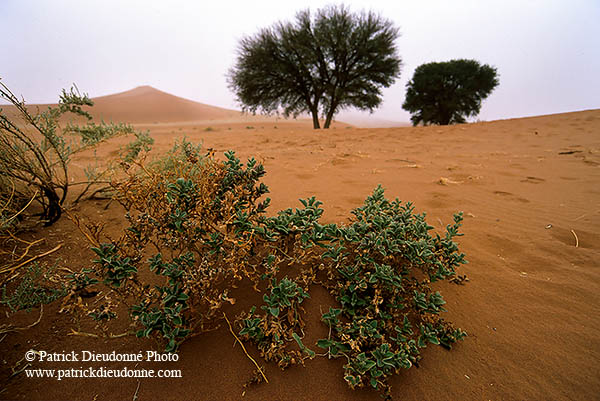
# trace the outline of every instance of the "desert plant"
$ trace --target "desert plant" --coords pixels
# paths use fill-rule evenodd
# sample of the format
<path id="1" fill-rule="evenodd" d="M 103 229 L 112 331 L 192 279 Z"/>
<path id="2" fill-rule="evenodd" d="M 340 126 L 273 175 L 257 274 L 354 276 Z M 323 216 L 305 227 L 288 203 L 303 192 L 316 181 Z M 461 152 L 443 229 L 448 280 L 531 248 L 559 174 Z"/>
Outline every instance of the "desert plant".
<path id="1" fill-rule="evenodd" d="M 446 302 L 439 292 L 431 289 L 431 283 L 441 280 L 454 278 L 457 266 L 466 262 L 453 239 L 458 236 L 462 218 L 461 213 L 454 215 L 454 224 L 447 226 L 445 235 L 428 235 L 432 227 L 426 223 L 424 214 L 415 214 L 412 203 L 403 204 L 398 200 L 390 201 L 385 198 L 383 188 L 379 187 L 365 201 L 364 205 L 352 211 L 353 219 L 348 225 L 318 224 L 322 214 L 321 203 L 314 198 L 301 200 L 304 209 L 286 210 L 274 217 L 262 219 L 263 229 L 254 230 L 269 239 L 287 237 L 285 254 L 297 256 L 291 260 L 306 267 L 300 269 L 298 280 L 309 285 L 317 282 L 327 288 L 339 305 L 322 314 L 322 320 L 329 328 L 329 336 L 318 341 L 317 346 L 323 349 L 328 357 L 346 357 L 344 378 L 352 388 L 370 385 L 388 397 L 391 391 L 386 379 L 389 375 L 418 364 L 421 354 L 420 349 L 430 344 L 441 345 L 448 349 L 467 334 L 439 317 Z M 262 354 L 269 360 L 275 355 L 287 361 L 292 355 L 297 362 L 299 353 L 291 354 L 279 330 L 273 330 L 278 335 L 267 338 L 265 328 L 285 327 L 289 336 L 297 335 L 296 328 L 287 324 L 285 315 L 280 319 L 273 312 L 259 319 L 251 315 L 243 321 L 242 333 L 257 343 Z M 300 349 L 310 356 L 312 352 L 299 342 Z"/>
<path id="2" fill-rule="evenodd" d="M 31 265 L 25 267 L 25 271 L 13 291 L 8 291 L 5 283 L 2 288 L 2 295 L 0 303 L 9 307 L 11 311 L 15 312 L 23 309 L 29 311 L 33 308 L 43 304 L 48 304 L 67 295 L 69 291 L 68 287 L 62 282 L 54 283 L 49 279 L 55 267 L 51 266 L 43 266 L 36 262 Z"/>
<path id="3" fill-rule="evenodd" d="M 475 116 L 480 112 L 482 100 L 488 97 L 499 83 L 496 68 L 486 65 L 482 65 L 474 60 L 459 59 L 446 62 L 434 62 L 421 65 L 415 71 L 413 77 L 407 84 L 406 99 L 402 107 L 412 114 L 411 121 L 415 126 L 420 123 L 445 125 L 465 122 L 467 117 Z"/>
<path id="4" fill-rule="evenodd" d="M 49 107 L 43 112 L 33 112 L 0 81 L 0 97 L 9 102 L 13 108 L 12 116 L 0 108 L 0 230 L 14 230 L 18 219 L 25 209 L 33 203 L 41 206 L 41 219 L 46 225 L 50 225 L 59 219 L 70 188 L 75 184 L 70 181 L 69 172 L 69 165 L 72 158 L 76 153 L 96 147 L 99 143 L 120 135 L 135 134 L 134 128 L 124 124 L 93 123 L 91 115 L 83 108 L 94 105 L 92 101 L 86 94 L 81 95 L 75 86 L 68 92 L 63 90 L 57 105 Z M 88 167 L 86 171 L 87 181 L 78 184 L 86 184 L 85 188 L 76 200 L 80 199 L 94 184 L 106 180 L 107 168 L 102 171 Z M 130 160 L 153 141 L 145 134 L 137 133 L 137 141 L 140 145 L 130 144 L 125 155 Z M 88 121 L 83 125 L 68 123 L 61 129 L 61 123 L 67 113 Z"/>
<path id="5" fill-rule="evenodd" d="M 263 262 L 254 256 L 255 238 L 249 230 L 268 205 L 268 200 L 257 202 L 267 191 L 266 185 L 257 183 L 264 173 L 263 167 L 251 158 L 244 164 L 231 152 L 226 153 L 226 160 L 220 163 L 210 154 L 204 154 L 200 148 L 183 139 L 167 155 L 146 165 L 134 164 L 127 166 L 127 178 L 113 183 L 117 201 L 123 205 L 129 226 L 121 239 L 101 243 L 98 236 L 90 235 L 97 255 L 94 271 L 97 278 L 130 307 L 132 318 L 139 326 L 137 336 L 154 337 L 164 342 L 166 350 L 173 351 L 189 335 L 216 327 L 222 317 L 219 311 L 224 303 L 235 301 L 227 296 L 235 283 L 246 277 L 258 281 L 258 266 Z M 142 268 L 147 268 L 157 279 L 152 286 L 139 278 Z M 151 258 L 145 257 L 152 249 Z"/>
<path id="6" fill-rule="evenodd" d="M 263 296 L 264 304 L 260 307 L 265 311 L 261 314 L 257 314 L 254 306 L 248 313 L 240 317 L 243 327 L 240 332 L 241 336 L 256 343 L 263 357 L 268 361 L 276 361 L 279 367 L 284 368 L 292 364 L 303 363 L 304 359 L 314 357 L 315 353 L 302 343 L 304 322 L 300 313 L 301 304 L 303 300 L 309 297 L 308 293 L 294 281 L 286 277 L 279 282 L 274 277 L 269 285 L 270 293 Z M 293 341 L 300 349 L 299 351 L 289 347 Z"/>
<path id="7" fill-rule="evenodd" d="M 449 225 L 444 236 L 427 234 L 433 228 L 427 224 L 424 215 L 413 214 L 414 208 L 410 203 L 404 204 L 397 200 L 390 202 L 385 198 L 383 189 L 379 187 L 366 199 L 365 204 L 353 211 L 354 219 L 348 226 L 316 226 L 311 238 L 327 238 L 322 258 L 330 263 L 324 264 L 328 279 L 326 285 L 339 304 L 339 308 L 332 308 L 321 317 L 331 330 L 328 338 L 319 340 L 318 345 L 332 357 L 345 357 L 347 361 L 344 378 L 352 388 L 368 384 L 389 394 L 386 377 L 402 368 L 409 368 L 420 360 L 420 349 L 429 343 L 442 345 L 448 348 L 455 342 L 465 336 L 465 332 L 454 328 L 439 316 L 445 302 L 440 293 L 429 288 L 431 283 L 453 277 L 458 266 L 465 261 L 452 238 L 457 237 L 462 218 L 461 214 L 454 215 L 454 225 Z"/>
<path id="8" fill-rule="evenodd" d="M 270 113 L 282 111 L 285 116 L 296 115 L 306 112 L 312 115 L 314 129 L 320 128 L 319 113 L 325 118 L 324 128 L 329 128 L 333 118 L 339 110 L 350 107 L 371 111 L 381 104 L 381 88 L 389 87 L 399 75 L 401 62 L 396 53 L 395 41 L 400 34 L 391 22 L 372 12 L 352 13 L 345 6 L 330 6 L 317 11 L 314 16 L 307 10 L 297 13 L 295 22 L 280 22 L 241 40 L 236 65 L 229 71 L 229 85 L 245 111 Z"/>
<path id="9" fill-rule="evenodd" d="M 352 211 L 353 217 L 349 224 L 321 224 L 322 203 L 313 197 L 301 200 L 301 208 L 283 210 L 271 217 L 264 215 L 270 200 L 259 201 L 269 190 L 260 180 L 265 173 L 264 168 L 252 158 L 243 164 L 232 152 L 226 152 L 224 161 L 184 140 L 165 156 L 152 163 L 137 162 L 127 166 L 127 179 L 113 182 L 117 200 L 123 205 L 129 225 L 120 238 L 102 242 L 101 232 L 89 224 L 87 232 L 96 255 L 93 277 L 106 286 L 110 299 L 117 298 L 128 307 L 139 337 L 156 337 L 168 351 L 175 351 L 188 336 L 218 327 L 223 316 L 223 306 L 236 301 L 230 296 L 233 288 L 244 282 L 263 292 L 263 303 L 241 314 L 236 320 L 241 338 L 255 343 L 265 359 L 285 368 L 316 356 L 311 344 L 305 344 L 303 303 L 308 299 L 311 285 L 320 285 L 329 290 L 335 304 L 320 317 L 330 330 L 327 337 L 315 343 L 330 358 L 345 357 L 344 378 L 352 388 L 370 386 L 389 396 L 388 376 L 419 363 L 422 348 L 432 343 L 448 348 L 467 334 L 439 317 L 446 305 L 442 295 L 432 287 L 436 281 L 455 278 L 457 266 L 466 262 L 455 241 L 463 216 L 457 213 L 445 233 L 432 235 L 424 214 L 415 214 L 413 204 L 387 200 L 381 187 L 376 188 L 362 206 Z M 86 310 L 86 314 L 98 321 L 106 322 L 116 315 L 105 303 L 99 310 Z M 152 279 L 143 270 L 155 274 Z"/>

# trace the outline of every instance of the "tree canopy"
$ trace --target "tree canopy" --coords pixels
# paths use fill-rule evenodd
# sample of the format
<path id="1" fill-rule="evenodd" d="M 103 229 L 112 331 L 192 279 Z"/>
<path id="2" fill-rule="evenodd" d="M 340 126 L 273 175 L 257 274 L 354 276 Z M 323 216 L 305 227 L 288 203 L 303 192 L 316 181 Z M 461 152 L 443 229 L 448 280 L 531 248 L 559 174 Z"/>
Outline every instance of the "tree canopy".
<path id="1" fill-rule="evenodd" d="M 399 35 L 398 29 L 391 22 L 372 12 L 352 13 L 345 6 L 331 6 L 316 11 L 313 16 L 309 10 L 299 12 L 293 22 L 280 22 L 240 41 L 236 63 L 228 74 L 229 87 L 234 92 L 244 111 L 255 113 L 260 112 L 268 114 L 281 112 L 286 116 L 308 113 L 312 115 L 314 128 L 320 128 L 319 115 L 325 118 L 324 128 L 329 128 L 332 119 L 339 110 L 350 107 L 372 111 L 381 104 L 381 88 L 389 87 L 400 74 L 401 60 L 397 53 L 395 42 Z"/>
<path id="2" fill-rule="evenodd" d="M 446 62 L 434 62 L 421 65 L 416 69 L 412 79 L 407 84 L 406 99 L 402 107 L 412 114 L 411 121 L 415 126 L 420 123 L 445 125 L 465 122 L 467 117 L 475 116 L 480 112 L 482 100 L 488 97 L 499 82 L 496 68 L 486 65 L 482 65 L 474 60 L 459 59 Z"/>

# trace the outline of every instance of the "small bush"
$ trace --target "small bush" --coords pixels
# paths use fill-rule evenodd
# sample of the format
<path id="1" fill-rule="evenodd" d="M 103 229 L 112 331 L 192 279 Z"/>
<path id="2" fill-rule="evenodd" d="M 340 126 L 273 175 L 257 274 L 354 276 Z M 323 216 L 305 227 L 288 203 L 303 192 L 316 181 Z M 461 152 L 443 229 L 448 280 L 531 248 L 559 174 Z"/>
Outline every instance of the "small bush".
<path id="1" fill-rule="evenodd" d="M 378 187 L 362 206 L 352 211 L 354 217 L 351 224 L 343 226 L 330 225 L 324 226 L 315 225 L 309 238 L 310 243 L 324 247 L 325 251 L 321 254 L 327 276 L 326 286 L 339 304 L 322 315 L 322 321 L 330 327 L 330 337 L 318 341 L 318 346 L 324 349 L 330 357 L 346 357 L 344 378 L 352 388 L 368 385 L 389 394 L 386 376 L 419 363 L 421 349 L 431 343 L 448 348 L 467 333 L 453 327 L 439 316 L 445 303 L 440 293 L 429 288 L 431 283 L 453 277 L 458 266 L 465 261 L 452 239 L 458 235 L 462 214 L 454 215 L 454 225 L 448 226 L 445 235 L 430 236 L 428 232 L 433 228 L 425 222 L 425 215 L 414 214 L 413 205 L 385 199 L 383 188 Z"/>
<path id="2" fill-rule="evenodd" d="M 246 277 L 258 281 L 257 259 L 253 254 L 254 239 L 246 229 L 256 223 L 268 204 L 268 200 L 261 203 L 255 201 L 267 192 L 266 185 L 256 183 L 264 173 L 263 167 L 252 159 L 243 165 L 232 152 L 226 154 L 227 160 L 221 163 L 202 153 L 201 149 L 184 140 L 164 157 L 142 168 L 129 168 L 127 180 L 114 183 L 116 198 L 124 207 L 129 225 L 123 237 L 108 243 L 97 243 L 93 250 L 97 254 L 95 275 L 125 302 L 134 306 L 131 310 L 132 318 L 141 326 L 137 332 L 140 337 L 155 337 L 164 341 L 166 350 L 173 351 L 189 334 L 214 328 L 223 317 L 219 312 L 223 304 L 232 301 L 228 296 L 234 284 Z M 153 286 L 139 278 L 143 266 L 158 278 Z M 149 259 L 145 257 L 151 250 L 153 254 Z"/>
<path id="3" fill-rule="evenodd" d="M 261 199 L 269 190 L 260 180 L 265 174 L 264 167 L 251 158 L 243 164 L 232 152 L 226 152 L 224 162 L 184 140 L 163 158 L 147 165 L 132 164 L 127 179 L 113 184 L 119 202 L 124 206 L 129 227 L 119 239 L 101 242 L 99 232 L 88 225 L 96 255 L 94 276 L 125 304 L 132 305 L 130 312 L 139 337 L 152 337 L 161 341 L 167 351 L 174 351 L 187 337 L 216 327 L 221 323 L 223 306 L 233 302 L 231 291 L 242 282 L 264 290 L 263 302 L 237 318 L 241 339 L 254 342 L 263 357 L 283 368 L 316 357 L 312 344 L 304 344 L 304 303 L 310 296 L 311 285 L 322 285 L 332 296 L 335 304 L 320 317 L 330 334 L 313 344 L 331 358 L 345 357 L 344 378 L 351 388 L 370 386 L 389 396 L 388 376 L 419 363 L 422 349 L 430 343 L 448 348 L 467 334 L 439 317 L 444 311 L 445 302 L 440 293 L 432 288 L 432 282 L 454 278 L 457 267 L 466 261 L 454 241 L 463 217 L 458 213 L 443 235 L 432 235 L 424 214 L 415 214 L 413 204 L 387 200 L 381 187 L 376 188 L 362 206 L 352 211 L 353 217 L 349 224 L 321 224 L 322 204 L 313 197 L 301 200 L 302 208 L 282 210 L 274 218 L 264 215 L 271 199 Z M 89 316 L 100 316 L 98 311 L 90 311 Z M 105 307 L 102 316 L 111 316 Z"/>
<path id="4" fill-rule="evenodd" d="M 53 285 L 49 278 L 53 270 L 53 267 L 45 268 L 36 262 L 25 268 L 25 272 L 20 281 L 10 295 L 5 284 L 2 288 L 2 297 L 0 303 L 9 307 L 11 311 L 15 312 L 19 310 L 27 310 L 28 312 L 33 308 L 43 304 L 47 304 L 63 297 L 68 294 L 68 287 L 61 283 Z"/>
<path id="5" fill-rule="evenodd" d="M 91 115 L 83 108 L 92 106 L 94 102 L 85 94 L 81 95 L 75 87 L 68 92 L 63 90 L 57 105 L 48 108 L 42 112 L 34 113 L 4 85 L 0 82 L 0 97 L 7 101 L 14 107 L 15 117 L 10 117 L 0 109 L 0 232 L 16 230 L 23 213 L 30 205 L 35 204 L 41 207 L 41 220 L 47 225 L 51 225 L 60 218 L 70 188 L 74 185 L 86 185 L 75 201 L 79 200 L 94 184 L 105 183 L 110 169 L 106 168 L 102 170 L 89 166 L 85 170 L 87 181 L 75 184 L 71 182 L 69 174 L 70 161 L 75 154 L 95 147 L 102 142 L 120 135 L 136 135 L 136 140 L 126 148 L 126 161 L 133 160 L 141 150 L 147 150 L 153 141 L 147 134 L 136 133 L 131 126 L 123 124 L 93 123 Z M 66 114 L 82 118 L 88 121 L 83 125 L 68 123 L 62 128 L 61 123 Z"/>

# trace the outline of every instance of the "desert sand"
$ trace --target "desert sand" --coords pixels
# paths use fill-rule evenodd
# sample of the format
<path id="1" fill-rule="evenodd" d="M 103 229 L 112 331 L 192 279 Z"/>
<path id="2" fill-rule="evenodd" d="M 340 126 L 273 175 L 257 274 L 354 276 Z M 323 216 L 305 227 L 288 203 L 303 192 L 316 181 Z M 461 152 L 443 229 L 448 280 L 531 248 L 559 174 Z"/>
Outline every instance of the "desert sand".
<path id="1" fill-rule="evenodd" d="M 324 222 L 346 222 L 352 208 L 358 207 L 379 183 L 385 188 L 387 197 L 413 202 L 418 212 L 427 212 L 428 222 L 439 232 L 450 222 L 454 212 L 463 211 L 466 217 L 459 243 L 469 262 L 458 271 L 470 279 L 465 285 L 445 284 L 437 286 L 447 301 L 446 319 L 468 332 L 468 337 L 449 351 L 431 345 L 424 351 L 421 365 L 391 378 L 394 400 L 592 400 L 600 398 L 600 110 L 440 127 L 357 128 L 338 122 L 329 130 L 312 130 L 309 121 L 242 116 L 236 111 L 215 108 L 167 95 L 146 86 L 129 92 L 96 99 L 96 117 L 129 122 L 141 129 L 148 129 L 155 140 L 155 152 L 164 152 L 183 136 L 221 154 L 231 148 L 242 158 L 253 156 L 265 164 L 272 203 L 269 213 L 300 205 L 297 199 L 315 196 L 324 203 Z M 224 325 L 218 330 L 189 339 L 181 346 L 179 362 L 152 363 L 151 369 L 182 369 L 182 379 L 90 379 L 30 379 L 21 374 L 10 377 L 25 352 L 31 348 L 52 351 L 91 350 L 98 352 L 134 352 L 155 348 L 152 341 L 132 338 L 103 339 L 66 335 L 74 328 L 69 316 L 58 314 L 59 301 L 45 307 L 41 322 L 31 329 L 9 334 L 1 340 L 0 399 L 53 400 L 195 400 L 379 400 L 378 394 L 367 390 L 351 391 L 342 379 L 342 360 L 318 358 L 282 372 L 274 365 L 266 365 L 269 382 L 243 389 L 254 368 Z M 67 218 L 29 235 L 46 240 L 35 250 L 40 253 L 62 243 L 63 247 L 43 261 L 56 262 L 75 271 L 89 265 L 94 256 L 73 224 Z M 107 233 L 117 236 L 123 224 L 122 209 L 115 203 L 96 199 L 79 205 L 74 212 L 105 222 Z M 325 291 L 316 287 L 305 307 L 316 317 L 332 303 Z M 242 288 L 236 296 L 239 302 L 226 311 L 231 317 L 261 297 Z M 326 327 L 316 319 L 308 322 L 306 344 L 326 334 Z M 12 315 L 10 323 L 26 325 L 36 321 L 40 310 Z M 120 139 L 101 146 L 97 154 L 102 158 L 116 154 Z M 73 162 L 80 167 L 92 160 L 81 156 Z M 59 364 L 38 364 L 34 367 L 57 368 Z M 248 351 L 257 358 L 257 350 L 249 343 Z M 9 322 L 4 315 L 0 324 Z"/>

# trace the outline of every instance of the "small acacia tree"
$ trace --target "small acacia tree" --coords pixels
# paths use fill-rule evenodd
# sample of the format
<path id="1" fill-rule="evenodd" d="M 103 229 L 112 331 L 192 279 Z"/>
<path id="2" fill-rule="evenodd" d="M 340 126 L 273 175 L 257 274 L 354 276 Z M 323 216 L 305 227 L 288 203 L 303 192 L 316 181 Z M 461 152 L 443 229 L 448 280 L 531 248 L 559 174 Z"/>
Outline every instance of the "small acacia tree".
<path id="1" fill-rule="evenodd" d="M 425 125 L 432 124 L 446 125 L 456 123 L 464 123 L 467 117 L 475 116 L 480 112 L 482 100 L 488 97 L 499 83 L 496 68 L 486 65 L 482 65 L 474 60 L 459 59 L 446 62 L 434 62 L 421 65 L 416 69 L 412 79 L 407 85 L 406 99 L 402 107 L 412 114 L 411 121 L 415 126 L 421 123 Z"/>
<path id="2" fill-rule="evenodd" d="M 390 86 L 400 74 L 401 60 L 397 54 L 395 42 L 399 35 L 398 30 L 391 22 L 371 12 L 353 13 L 343 6 L 332 6 L 318 10 L 313 16 L 308 9 L 298 13 L 294 22 L 280 22 L 240 41 L 236 65 L 228 72 L 229 87 L 234 92 L 244 111 L 255 112 L 259 111 L 268 114 L 281 111 L 286 116 L 309 112 L 312 116 L 314 128 L 320 128 L 319 115 L 325 116 L 324 129 L 329 127 L 334 116 L 339 110 L 349 107 L 372 111 L 381 104 L 381 89 Z"/>

